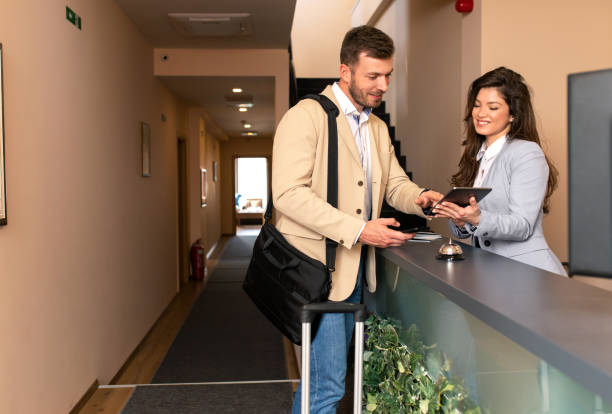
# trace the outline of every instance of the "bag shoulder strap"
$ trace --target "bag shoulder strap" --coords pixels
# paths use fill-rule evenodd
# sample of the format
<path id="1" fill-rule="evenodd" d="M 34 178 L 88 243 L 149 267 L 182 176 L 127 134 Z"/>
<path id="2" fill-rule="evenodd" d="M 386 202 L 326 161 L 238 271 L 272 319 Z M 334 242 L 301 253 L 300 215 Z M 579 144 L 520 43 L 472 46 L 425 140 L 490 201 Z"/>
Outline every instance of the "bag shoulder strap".
<path id="1" fill-rule="evenodd" d="M 336 117 L 339 115 L 340 111 L 334 102 L 326 96 L 319 94 L 308 94 L 301 99 L 313 99 L 319 103 L 327 114 L 328 122 L 328 167 L 327 190 L 327 202 L 337 209 L 338 191 L 338 137 Z M 326 237 L 326 264 L 331 273 L 335 270 L 336 247 L 338 243 Z M 270 193 L 270 197 L 264 217 L 267 223 L 271 219 L 273 206 L 272 197 L 272 193 Z"/>

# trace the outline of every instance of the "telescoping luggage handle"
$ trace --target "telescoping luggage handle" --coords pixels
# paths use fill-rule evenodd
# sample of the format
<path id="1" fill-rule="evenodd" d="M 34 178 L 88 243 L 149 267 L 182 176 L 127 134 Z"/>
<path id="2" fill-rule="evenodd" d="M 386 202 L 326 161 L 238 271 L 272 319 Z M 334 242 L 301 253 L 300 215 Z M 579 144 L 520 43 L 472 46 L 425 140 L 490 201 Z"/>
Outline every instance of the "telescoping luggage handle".
<path id="1" fill-rule="evenodd" d="M 310 359 L 311 325 L 316 315 L 322 313 L 353 313 L 355 322 L 355 359 L 354 368 L 355 372 L 354 387 L 354 413 L 361 413 L 362 388 L 363 350 L 364 322 L 366 318 L 366 306 L 363 304 L 357 304 L 342 302 L 323 302 L 317 303 L 303 305 L 302 316 L 302 367 L 301 412 L 303 414 L 309 413 L 310 369 Z"/>

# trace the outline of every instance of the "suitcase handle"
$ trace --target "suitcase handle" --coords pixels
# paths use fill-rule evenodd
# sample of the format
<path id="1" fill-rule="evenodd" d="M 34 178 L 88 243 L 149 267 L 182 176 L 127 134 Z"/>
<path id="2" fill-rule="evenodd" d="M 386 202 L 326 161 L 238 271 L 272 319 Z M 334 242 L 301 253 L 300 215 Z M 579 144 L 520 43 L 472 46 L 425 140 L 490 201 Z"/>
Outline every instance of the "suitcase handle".
<path id="1" fill-rule="evenodd" d="M 364 322 L 366 318 L 366 307 L 364 304 L 360 304 L 341 302 L 328 301 L 326 302 L 313 303 L 304 305 L 302 311 L 302 323 L 312 323 L 316 315 L 322 313 L 353 313 L 355 322 Z"/>
<path id="2" fill-rule="evenodd" d="M 353 313 L 355 321 L 355 369 L 353 413 L 362 413 L 363 358 L 364 334 L 364 323 L 366 315 L 366 306 L 363 304 L 356 304 L 352 303 L 328 301 L 324 302 L 307 304 L 303 306 L 301 315 L 302 321 L 302 351 L 301 414 L 308 414 L 310 409 L 310 356 L 311 324 L 316 314 L 323 313 Z"/>

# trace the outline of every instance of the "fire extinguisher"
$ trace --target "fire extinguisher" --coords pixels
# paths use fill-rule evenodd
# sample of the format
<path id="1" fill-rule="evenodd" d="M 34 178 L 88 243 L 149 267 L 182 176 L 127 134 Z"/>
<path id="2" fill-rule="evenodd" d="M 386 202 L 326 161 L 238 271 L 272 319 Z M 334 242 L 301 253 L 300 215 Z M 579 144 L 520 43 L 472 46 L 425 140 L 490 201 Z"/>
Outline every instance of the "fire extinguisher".
<path id="1" fill-rule="evenodd" d="M 200 244 L 201 239 L 197 239 L 192 245 L 190 250 L 191 266 L 192 273 L 191 277 L 195 280 L 203 280 L 205 275 L 205 261 L 204 248 Z"/>

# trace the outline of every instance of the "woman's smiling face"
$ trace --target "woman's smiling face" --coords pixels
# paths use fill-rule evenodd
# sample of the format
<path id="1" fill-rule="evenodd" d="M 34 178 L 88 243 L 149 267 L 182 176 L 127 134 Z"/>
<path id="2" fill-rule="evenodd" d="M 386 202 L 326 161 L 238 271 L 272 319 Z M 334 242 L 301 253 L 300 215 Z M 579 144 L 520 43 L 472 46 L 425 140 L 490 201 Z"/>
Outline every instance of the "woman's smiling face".
<path id="1" fill-rule="evenodd" d="M 486 137 L 487 145 L 489 145 L 496 140 L 509 132 L 511 123 L 513 118 L 510 114 L 510 108 L 503 97 L 496 88 L 491 87 L 481 88 L 476 97 L 472 111 L 473 122 L 477 133 Z"/>

